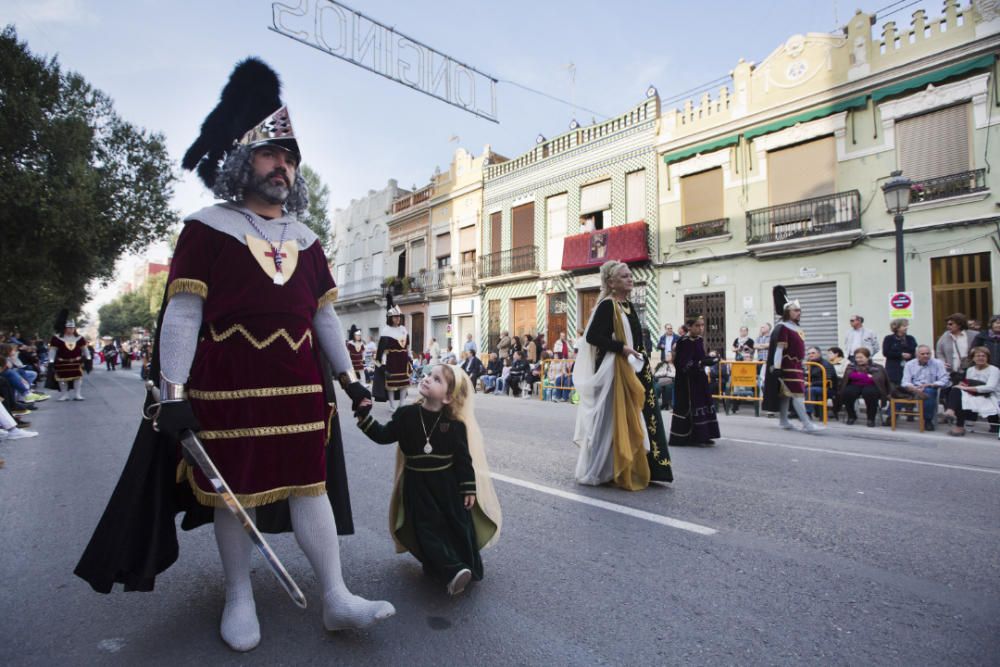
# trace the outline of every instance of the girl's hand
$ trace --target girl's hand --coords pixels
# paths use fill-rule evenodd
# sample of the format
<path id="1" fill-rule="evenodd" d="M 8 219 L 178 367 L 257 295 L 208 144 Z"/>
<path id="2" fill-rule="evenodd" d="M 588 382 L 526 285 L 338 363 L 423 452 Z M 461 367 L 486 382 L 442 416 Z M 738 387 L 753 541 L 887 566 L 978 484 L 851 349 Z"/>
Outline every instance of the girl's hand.
<path id="1" fill-rule="evenodd" d="M 622 354 L 626 356 L 630 356 L 642 359 L 642 355 L 634 349 L 628 346 L 624 346 L 622 350 Z"/>
<path id="2" fill-rule="evenodd" d="M 476 498 L 475 494 L 464 495 L 464 500 L 463 502 L 465 509 L 470 510 L 473 508 Z"/>

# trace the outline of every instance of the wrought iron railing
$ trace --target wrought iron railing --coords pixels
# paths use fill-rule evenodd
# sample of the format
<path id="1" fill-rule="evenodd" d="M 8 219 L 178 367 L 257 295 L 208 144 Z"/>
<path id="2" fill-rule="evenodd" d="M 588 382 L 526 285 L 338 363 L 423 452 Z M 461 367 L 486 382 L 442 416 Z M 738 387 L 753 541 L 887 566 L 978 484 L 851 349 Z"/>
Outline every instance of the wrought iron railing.
<path id="1" fill-rule="evenodd" d="M 428 273 L 425 269 L 424 271 L 414 273 L 401 277 L 391 277 L 383 280 L 383 286 L 386 291 L 391 291 L 394 296 L 406 296 L 423 292 L 427 281 Z"/>
<path id="2" fill-rule="evenodd" d="M 451 266 L 438 268 L 429 271 L 426 283 L 428 290 L 441 290 L 449 288 L 444 277 L 449 273 L 453 271 L 454 275 L 454 282 L 452 286 L 456 288 L 470 285 L 476 282 L 477 270 L 477 264 L 474 262 L 468 262 L 452 267 Z"/>
<path id="3" fill-rule="evenodd" d="M 684 242 L 725 235 L 729 233 L 729 218 L 722 218 L 724 219 L 713 220 L 686 225 L 676 228 L 676 243 Z"/>
<path id="4" fill-rule="evenodd" d="M 747 244 L 752 245 L 810 237 L 857 229 L 861 229 L 860 193 L 856 190 L 748 211 L 746 215 L 747 223 Z"/>
<path id="5" fill-rule="evenodd" d="M 485 255 L 479 259 L 479 278 L 486 278 L 497 277 L 509 274 L 530 271 L 538 271 L 537 246 L 525 246 Z"/>
<path id="6" fill-rule="evenodd" d="M 940 177 L 925 179 L 911 184 L 911 203 L 914 203 L 944 199 L 960 195 L 984 191 L 988 189 L 985 180 L 985 169 L 976 169 L 976 170 Z"/>

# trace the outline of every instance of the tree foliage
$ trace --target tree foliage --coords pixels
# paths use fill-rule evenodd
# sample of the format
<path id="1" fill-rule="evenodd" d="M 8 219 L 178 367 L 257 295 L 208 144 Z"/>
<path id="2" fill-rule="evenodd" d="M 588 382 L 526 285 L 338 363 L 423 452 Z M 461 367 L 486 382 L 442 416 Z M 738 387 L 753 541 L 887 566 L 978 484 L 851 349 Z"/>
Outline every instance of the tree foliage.
<path id="1" fill-rule="evenodd" d="M 307 184 L 309 195 L 309 205 L 307 211 L 299 215 L 298 219 L 316 233 L 325 252 L 329 256 L 332 250 L 331 245 L 330 222 L 328 215 L 329 199 L 329 187 L 323 183 L 318 174 L 306 164 L 301 164 L 300 172 Z"/>
<path id="2" fill-rule="evenodd" d="M 161 135 L 134 126 L 118 116 L 109 97 L 86 82 L 79 74 L 63 71 L 55 58 L 47 61 L 32 54 L 11 25 L 0 31 L 0 163 L 4 176 L 0 181 L 0 266 L 0 326 L 20 325 L 22 330 L 47 330 L 55 312 L 64 307 L 76 312 L 87 299 L 87 285 L 94 280 L 111 279 L 116 259 L 123 253 L 140 251 L 153 241 L 164 238 L 178 218 L 168 205 L 177 179 Z"/>
<path id="3" fill-rule="evenodd" d="M 100 335 L 125 338 L 130 337 L 134 328 L 139 327 L 150 331 L 154 328 L 160 308 L 168 274 L 163 271 L 150 277 L 136 290 L 121 295 L 98 310 Z"/>

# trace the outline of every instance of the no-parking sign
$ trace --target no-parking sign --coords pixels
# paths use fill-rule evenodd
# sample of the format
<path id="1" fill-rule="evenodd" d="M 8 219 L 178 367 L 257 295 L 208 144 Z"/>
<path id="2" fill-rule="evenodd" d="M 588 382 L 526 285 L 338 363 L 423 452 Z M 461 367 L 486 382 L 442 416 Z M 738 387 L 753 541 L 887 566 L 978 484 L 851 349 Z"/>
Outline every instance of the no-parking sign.
<path id="1" fill-rule="evenodd" d="M 890 319 L 913 319 L 913 292 L 895 292 L 889 294 L 889 303 Z"/>

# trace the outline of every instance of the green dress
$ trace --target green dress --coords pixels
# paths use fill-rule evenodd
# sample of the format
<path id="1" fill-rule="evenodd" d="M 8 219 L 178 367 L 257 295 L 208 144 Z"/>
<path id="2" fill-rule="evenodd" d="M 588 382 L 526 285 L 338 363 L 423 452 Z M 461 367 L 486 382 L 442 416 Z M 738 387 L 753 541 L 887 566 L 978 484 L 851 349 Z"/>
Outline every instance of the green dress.
<path id="1" fill-rule="evenodd" d="M 465 424 L 429 411 L 418 405 L 399 407 L 386 425 L 381 424 L 370 415 L 360 424 L 362 431 L 373 441 L 380 444 L 398 443 L 402 461 L 402 474 L 397 477 L 398 502 L 394 503 L 390 518 L 390 527 L 395 538 L 421 562 L 427 574 L 440 582 L 447 583 L 462 569 L 470 569 L 475 580 L 482 580 L 483 568 L 471 512 L 463 506 L 464 496 L 476 493 L 475 473 L 467 442 Z M 425 427 L 430 435 L 431 453 L 425 452 Z"/>

